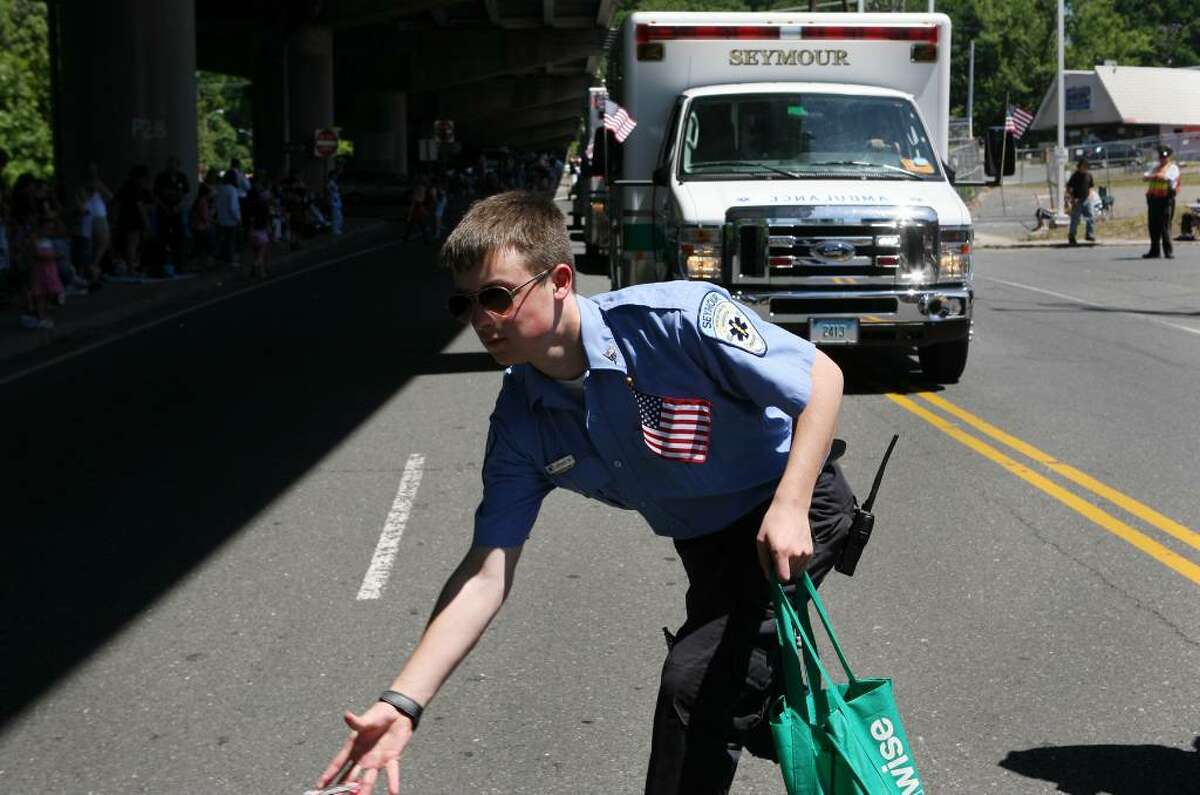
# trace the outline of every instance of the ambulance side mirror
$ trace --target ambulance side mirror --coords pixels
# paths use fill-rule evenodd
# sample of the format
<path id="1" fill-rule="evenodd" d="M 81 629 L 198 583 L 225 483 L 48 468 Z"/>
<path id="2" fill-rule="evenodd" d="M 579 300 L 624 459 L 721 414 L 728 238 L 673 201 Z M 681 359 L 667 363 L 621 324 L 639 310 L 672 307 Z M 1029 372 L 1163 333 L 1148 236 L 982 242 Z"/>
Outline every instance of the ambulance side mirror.
<path id="1" fill-rule="evenodd" d="M 942 161 L 942 165 L 947 177 L 948 182 L 953 186 L 960 187 L 983 187 L 992 183 L 982 180 L 967 180 L 958 178 L 956 170 L 944 161 Z"/>
<path id="2" fill-rule="evenodd" d="M 656 186 L 669 186 L 670 167 L 667 163 L 658 167 L 653 171 L 652 178 L 653 184 Z"/>

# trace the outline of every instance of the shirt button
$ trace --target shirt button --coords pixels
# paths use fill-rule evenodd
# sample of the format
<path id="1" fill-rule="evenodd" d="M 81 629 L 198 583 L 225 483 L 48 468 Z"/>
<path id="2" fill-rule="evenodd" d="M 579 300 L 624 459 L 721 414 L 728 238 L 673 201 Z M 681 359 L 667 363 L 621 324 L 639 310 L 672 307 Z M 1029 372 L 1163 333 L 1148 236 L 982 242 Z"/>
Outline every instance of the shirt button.
<path id="1" fill-rule="evenodd" d="M 614 460 L 613 463 L 614 468 L 620 469 L 623 465 L 621 460 Z"/>

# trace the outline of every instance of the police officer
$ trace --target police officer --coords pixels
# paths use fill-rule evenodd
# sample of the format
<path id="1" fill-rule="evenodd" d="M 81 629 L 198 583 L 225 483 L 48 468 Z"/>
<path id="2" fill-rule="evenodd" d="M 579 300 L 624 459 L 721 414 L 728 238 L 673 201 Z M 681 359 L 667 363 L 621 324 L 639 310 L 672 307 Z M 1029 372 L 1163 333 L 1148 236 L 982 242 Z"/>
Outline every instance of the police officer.
<path id="1" fill-rule="evenodd" d="M 851 522 L 854 499 L 836 464 L 828 460 L 843 387 L 840 369 L 810 343 L 754 316 L 712 283 L 683 282 L 643 285 L 591 298 L 576 295 L 569 240 L 562 214 L 548 198 L 512 191 L 476 203 L 446 241 L 441 253 L 457 287 L 448 304 L 453 315 L 471 324 L 488 352 L 508 369 L 491 419 L 472 546 L 444 589 L 420 643 L 380 701 L 361 714 L 345 713 L 351 735 L 317 782 L 360 780 L 368 793 L 383 770 L 390 794 L 398 791 L 398 759 L 412 737 L 422 710 L 484 632 L 512 585 L 516 565 L 545 495 L 558 486 L 641 514 L 654 532 L 673 539 L 688 578 L 685 624 L 670 638 L 657 701 L 646 793 L 727 793 L 742 747 L 769 758 L 773 753 L 766 720 L 777 656 L 768 585 L 770 575 L 786 583 L 807 569 L 817 581 L 834 565 Z"/>
<path id="2" fill-rule="evenodd" d="M 1170 161 L 1172 150 L 1166 145 L 1158 150 L 1159 160 L 1157 166 L 1143 175 L 1143 180 L 1149 183 L 1146 194 L 1148 209 L 1148 224 L 1151 243 L 1149 252 L 1142 256 L 1147 259 L 1158 258 L 1161 252 L 1168 259 L 1173 259 L 1173 251 L 1170 234 L 1175 200 L 1180 178 L 1180 171 L 1178 166 Z"/>

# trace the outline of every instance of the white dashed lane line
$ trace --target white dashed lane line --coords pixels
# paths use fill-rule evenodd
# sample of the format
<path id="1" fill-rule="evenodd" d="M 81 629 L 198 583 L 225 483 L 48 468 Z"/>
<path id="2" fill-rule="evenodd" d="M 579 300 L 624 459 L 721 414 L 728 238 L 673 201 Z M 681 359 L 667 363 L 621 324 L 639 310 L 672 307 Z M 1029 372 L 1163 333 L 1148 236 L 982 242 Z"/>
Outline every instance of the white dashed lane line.
<path id="1" fill-rule="evenodd" d="M 379 599 L 389 578 L 402 536 L 422 477 L 424 458 L 422 454 L 414 453 L 408 457 L 395 499 L 386 520 L 369 567 L 357 595 L 358 600 Z"/>

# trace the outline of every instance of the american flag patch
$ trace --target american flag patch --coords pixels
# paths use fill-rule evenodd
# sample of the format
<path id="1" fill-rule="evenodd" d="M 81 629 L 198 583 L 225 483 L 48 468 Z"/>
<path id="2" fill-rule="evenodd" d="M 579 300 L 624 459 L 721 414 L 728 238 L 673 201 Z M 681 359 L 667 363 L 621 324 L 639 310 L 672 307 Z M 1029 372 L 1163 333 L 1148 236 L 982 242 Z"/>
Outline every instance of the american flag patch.
<path id="1" fill-rule="evenodd" d="M 705 463 L 708 452 L 712 419 L 710 402 L 704 399 L 661 397 L 634 391 L 639 412 L 644 440 L 648 448 L 656 454 L 665 458 L 692 463 Z"/>

